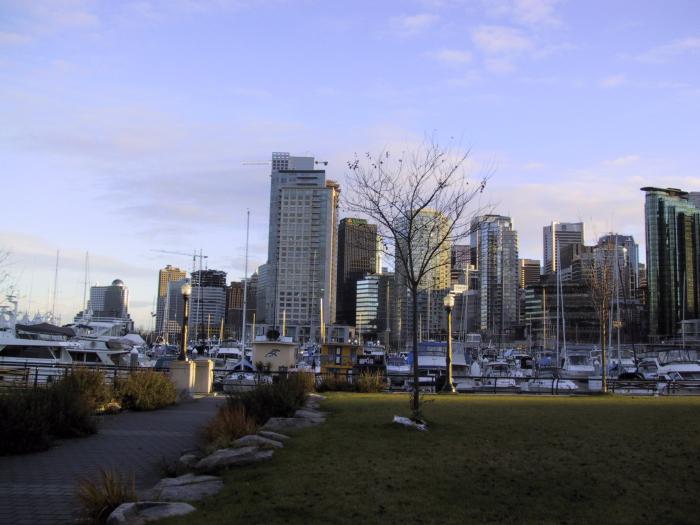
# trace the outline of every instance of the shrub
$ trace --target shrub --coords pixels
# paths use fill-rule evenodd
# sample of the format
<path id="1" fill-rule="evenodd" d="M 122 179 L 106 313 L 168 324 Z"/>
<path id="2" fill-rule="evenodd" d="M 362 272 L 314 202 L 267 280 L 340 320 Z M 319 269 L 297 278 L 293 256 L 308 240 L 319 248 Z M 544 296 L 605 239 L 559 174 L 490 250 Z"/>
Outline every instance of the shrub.
<path id="1" fill-rule="evenodd" d="M 364 393 L 375 393 L 384 391 L 386 388 L 386 381 L 383 375 L 379 372 L 363 371 L 355 381 L 356 391 Z"/>
<path id="2" fill-rule="evenodd" d="M 52 437 L 66 438 L 83 436 L 95 433 L 97 429 L 91 406 L 82 393 L 76 381 L 65 378 L 53 384 L 40 389 L 13 390 L 0 395 L 0 454 L 8 454 L 25 453 L 45 450 L 50 446 Z"/>
<path id="3" fill-rule="evenodd" d="M 74 389 L 84 398 L 91 410 L 95 411 L 104 407 L 113 397 L 112 389 L 107 385 L 103 371 L 84 368 L 73 368 L 60 382 L 70 385 Z"/>
<path id="4" fill-rule="evenodd" d="M 257 429 L 256 421 L 247 414 L 244 406 L 240 403 L 228 403 L 220 407 L 215 417 L 208 423 L 203 432 L 205 442 L 210 449 L 214 450 L 230 446 L 233 441 L 243 436 L 255 433 Z"/>
<path id="5" fill-rule="evenodd" d="M 316 388 L 317 392 L 334 391 L 356 391 L 355 385 L 354 385 L 348 381 L 347 376 L 341 375 L 328 375 L 323 378 Z"/>
<path id="6" fill-rule="evenodd" d="M 297 409 L 303 405 L 306 395 L 313 389 L 314 381 L 314 374 L 302 373 L 293 373 L 281 378 L 276 382 L 271 384 L 261 383 L 253 390 L 241 392 L 235 392 L 229 395 L 229 403 L 235 406 L 239 405 L 243 406 L 247 415 L 259 424 L 264 424 L 270 417 L 291 417 Z"/>
<path id="7" fill-rule="evenodd" d="M 129 374 L 128 378 L 117 381 L 117 392 L 122 402 L 122 407 L 137 410 L 152 410 L 164 407 L 175 403 L 177 398 L 177 391 L 167 375 L 162 373 L 151 370 L 135 371 Z"/>
<path id="8" fill-rule="evenodd" d="M 77 496 L 82 506 L 85 516 L 93 523 L 98 524 L 105 523 L 113 510 L 123 503 L 137 501 L 135 486 L 135 479 L 133 474 L 129 484 L 117 472 L 100 469 L 99 478 L 97 482 L 91 479 L 85 479 L 81 480 L 78 487 Z"/>
<path id="9" fill-rule="evenodd" d="M 44 390 L 13 390 L 0 395 L 0 455 L 24 453 L 36 451 L 45 450 L 49 447 L 51 440 L 50 434 L 51 430 L 48 415 L 48 393 Z"/>
<path id="10" fill-rule="evenodd" d="M 87 399 L 83 396 L 76 383 L 64 378 L 45 390 L 48 395 L 47 417 L 49 421 L 51 434 L 60 438 L 79 437 L 95 433 L 97 429 L 93 411 Z"/>

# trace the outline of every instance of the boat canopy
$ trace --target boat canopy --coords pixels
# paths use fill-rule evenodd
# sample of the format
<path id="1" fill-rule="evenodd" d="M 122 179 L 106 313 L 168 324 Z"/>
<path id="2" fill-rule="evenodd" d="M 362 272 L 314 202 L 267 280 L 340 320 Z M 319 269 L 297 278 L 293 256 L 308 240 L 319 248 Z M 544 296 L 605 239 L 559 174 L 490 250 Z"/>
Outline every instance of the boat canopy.
<path id="1" fill-rule="evenodd" d="M 46 323 L 39 323 L 30 325 L 20 324 L 16 324 L 16 330 L 28 333 L 32 333 L 50 335 L 58 335 L 66 337 L 73 337 L 76 335 L 73 329 L 66 327 L 62 327 Z"/>

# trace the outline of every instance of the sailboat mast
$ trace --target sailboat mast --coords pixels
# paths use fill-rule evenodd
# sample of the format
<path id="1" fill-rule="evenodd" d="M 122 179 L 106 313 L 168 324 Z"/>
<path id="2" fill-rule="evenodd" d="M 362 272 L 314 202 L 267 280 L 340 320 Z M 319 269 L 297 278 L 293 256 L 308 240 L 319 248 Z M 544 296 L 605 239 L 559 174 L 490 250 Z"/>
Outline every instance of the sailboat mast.
<path id="1" fill-rule="evenodd" d="M 55 267 L 54 282 L 52 302 L 51 312 L 52 322 L 54 323 L 56 322 L 55 317 L 55 309 L 57 293 L 58 267 L 59 269 L 59 250 L 57 250 Z"/>
<path id="2" fill-rule="evenodd" d="M 87 301 L 87 294 L 88 276 L 89 252 L 86 252 L 85 258 L 84 277 L 83 305 L 82 306 L 83 317 L 85 317 L 85 313 Z"/>
<path id="3" fill-rule="evenodd" d="M 249 228 L 250 210 L 247 208 L 246 229 L 245 261 L 244 266 L 244 279 L 243 302 L 242 318 L 241 339 L 241 344 L 245 347 L 247 304 L 248 278 L 248 259 L 249 237 Z"/>

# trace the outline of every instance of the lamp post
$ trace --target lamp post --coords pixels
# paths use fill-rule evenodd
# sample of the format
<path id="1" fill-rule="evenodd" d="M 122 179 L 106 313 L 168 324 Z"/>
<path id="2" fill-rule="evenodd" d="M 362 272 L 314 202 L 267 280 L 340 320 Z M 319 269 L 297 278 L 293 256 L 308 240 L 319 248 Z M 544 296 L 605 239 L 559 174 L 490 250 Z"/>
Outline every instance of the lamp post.
<path id="1" fill-rule="evenodd" d="M 453 296 L 448 293 L 444 298 L 443 302 L 447 315 L 447 352 L 446 357 L 447 379 L 443 390 L 448 390 L 453 393 L 455 392 L 452 375 L 452 311 L 455 301 Z"/>
<path id="2" fill-rule="evenodd" d="M 189 312 L 189 301 L 191 293 L 191 284 L 187 282 L 181 286 L 181 291 L 183 299 L 183 318 L 181 336 L 180 353 L 178 357 L 178 361 L 187 361 L 187 348 L 188 334 Z"/>

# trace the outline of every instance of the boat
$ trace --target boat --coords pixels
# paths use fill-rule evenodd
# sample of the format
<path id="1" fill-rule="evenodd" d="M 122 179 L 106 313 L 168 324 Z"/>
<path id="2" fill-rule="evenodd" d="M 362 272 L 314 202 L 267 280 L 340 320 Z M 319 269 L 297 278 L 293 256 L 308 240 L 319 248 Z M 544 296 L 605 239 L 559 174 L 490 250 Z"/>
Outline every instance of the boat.
<path id="1" fill-rule="evenodd" d="M 389 355 L 386 359 L 386 374 L 390 383 L 390 387 L 397 387 L 402 388 L 405 384 L 407 379 L 411 378 L 411 367 L 404 356 L 398 355 Z"/>
<path id="2" fill-rule="evenodd" d="M 578 390 L 578 385 L 573 381 L 566 379 L 561 379 L 554 377 L 549 378 L 539 377 L 537 378 L 532 378 L 527 381 L 520 384 L 520 389 L 522 392 L 539 393 L 561 393 L 562 391 L 573 392 Z"/>
<path id="3" fill-rule="evenodd" d="M 578 350 L 567 350 L 562 360 L 562 364 L 558 371 L 559 377 L 566 379 L 586 379 L 596 374 L 596 367 L 589 352 Z"/>

